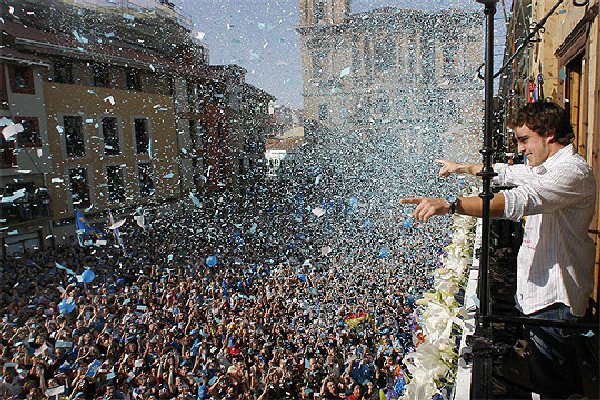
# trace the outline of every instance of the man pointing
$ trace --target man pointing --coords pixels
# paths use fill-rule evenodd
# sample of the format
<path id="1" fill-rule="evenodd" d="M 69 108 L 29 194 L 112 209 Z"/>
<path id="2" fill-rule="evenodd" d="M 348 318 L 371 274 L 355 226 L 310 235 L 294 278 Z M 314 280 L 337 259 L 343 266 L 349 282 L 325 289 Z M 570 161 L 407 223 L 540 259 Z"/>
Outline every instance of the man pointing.
<path id="1" fill-rule="evenodd" d="M 594 280 L 594 244 L 588 234 L 588 228 L 593 217 L 597 190 L 592 170 L 583 158 L 576 153 L 572 143 L 574 134 L 565 110 L 551 102 L 538 102 L 525 105 L 508 125 L 513 128 L 519 152 L 525 154 L 527 165 L 494 164 L 494 169 L 498 176 L 493 180 L 497 184 L 516 187 L 495 195 L 490 204 L 491 218 L 505 218 L 516 221 L 526 217 L 523 242 L 517 258 L 517 306 L 524 315 L 546 319 L 574 321 L 585 315 Z M 542 398 L 563 398 L 583 392 L 580 369 L 581 356 L 580 339 L 557 328 L 536 328 L 530 329 L 529 338 L 536 348 L 530 360 L 532 382 L 537 392 L 542 392 Z M 462 197 L 451 201 L 439 198 L 408 198 L 400 201 L 406 204 L 417 204 L 413 216 L 420 221 L 427 221 L 431 216 L 455 213 L 482 217 L 482 200 L 478 197 Z M 437 160 L 443 165 L 438 174 L 445 177 L 453 173 L 477 174 L 483 165 L 460 164 L 444 160 Z"/>

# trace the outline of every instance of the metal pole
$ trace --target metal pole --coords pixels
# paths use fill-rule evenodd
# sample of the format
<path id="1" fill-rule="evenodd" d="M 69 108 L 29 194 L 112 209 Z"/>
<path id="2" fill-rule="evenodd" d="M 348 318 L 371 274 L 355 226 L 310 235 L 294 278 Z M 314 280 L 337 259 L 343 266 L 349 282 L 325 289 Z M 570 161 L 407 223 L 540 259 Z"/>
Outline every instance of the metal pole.
<path id="1" fill-rule="evenodd" d="M 483 161 L 482 171 L 477 175 L 482 177 L 483 183 L 483 190 L 479 195 L 483 202 L 482 219 L 482 239 L 478 282 L 479 310 L 476 316 L 476 327 L 472 345 L 473 356 L 472 383 L 470 393 L 470 399 L 490 399 L 493 395 L 491 380 L 492 374 L 492 354 L 491 327 L 489 319 L 490 307 L 488 288 L 489 249 L 490 235 L 490 202 L 494 195 L 491 189 L 491 179 L 495 175 L 492 165 L 492 157 L 494 152 L 493 143 L 493 95 L 494 41 L 494 18 L 497 0 L 476 0 L 485 5 L 484 12 L 486 20 L 485 69 L 485 93 L 484 134 L 483 147 L 480 151 Z"/>
<path id="2" fill-rule="evenodd" d="M 479 195 L 483 202 L 482 223 L 482 238 L 478 288 L 478 293 L 480 304 L 480 310 L 477 320 L 478 325 L 483 328 L 488 326 L 488 317 L 490 313 L 488 277 L 489 259 L 490 225 L 490 202 L 494 195 L 491 189 L 491 181 L 495 175 L 492 165 L 494 151 L 493 144 L 493 108 L 494 30 L 494 18 L 497 0 L 477 0 L 485 5 L 484 13 L 486 18 L 485 70 L 485 86 L 484 96 L 485 100 L 484 123 L 484 134 L 483 147 L 480 151 L 483 161 L 483 169 L 478 175 L 483 178 L 483 190 Z"/>

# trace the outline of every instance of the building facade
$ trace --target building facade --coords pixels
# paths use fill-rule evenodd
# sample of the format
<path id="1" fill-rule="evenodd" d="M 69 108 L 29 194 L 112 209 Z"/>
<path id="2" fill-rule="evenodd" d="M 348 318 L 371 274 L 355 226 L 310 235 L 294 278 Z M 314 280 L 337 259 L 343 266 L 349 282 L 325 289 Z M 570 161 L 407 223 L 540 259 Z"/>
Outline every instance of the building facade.
<path id="1" fill-rule="evenodd" d="M 38 56 L 19 52 L 14 49 L 4 49 L 0 55 L 0 117 L 3 122 L 0 129 L 7 129 L 1 137 L 1 153 L 0 176 L 2 180 L 1 188 L 3 200 L 0 206 L 0 217 L 3 221 L 0 233 L 2 248 L 11 252 L 40 246 L 51 232 L 50 209 L 51 205 L 47 188 L 47 174 L 50 170 L 48 139 L 46 126 L 44 96 L 44 79 L 50 66 L 48 60 Z M 13 135 L 7 134 L 11 124 L 23 130 Z M 3 46 L 10 40 L 6 34 L 1 38 Z"/>
<path id="2" fill-rule="evenodd" d="M 236 189 L 243 182 L 240 178 L 250 166 L 259 165 L 264 157 L 264 131 L 252 128 L 263 126 L 267 107 L 262 107 L 262 99 L 273 100 L 272 96 L 245 83 L 245 70 L 237 66 L 208 66 L 208 48 L 193 36 L 190 22 L 173 6 L 163 2 L 146 1 L 143 5 L 124 2 L 83 1 L 76 3 L 56 0 L 50 8 L 33 0 L 10 0 L 3 10 L 0 95 L 2 128 L 22 130 L 11 137 L 2 136 L 2 229 L 0 233 L 4 253 L 61 242 L 75 233 L 73 220 L 75 208 L 81 209 L 89 220 L 104 225 L 106 208 L 123 213 L 140 205 L 150 206 L 188 195 L 189 191 L 199 192 L 223 188 Z"/>
<path id="3" fill-rule="evenodd" d="M 482 22 L 480 14 L 448 9 L 444 13 L 390 8 L 384 8 L 358 14 L 351 14 L 349 0 L 300 0 L 300 22 L 297 28 L 301 36 L 301 49 L 304 79 L 304 118 L 319 121 L 323 126 L 350 129 L 387 128 L 396 129 L 426 121 L 456 122 L 468 115 L 478 115 L 481 84 L 474 75 L 482 59 Z"/>
<path id="4" fill-rule="evenodd" d="M 74 232 L 72 224 L 75 208 L 81 209 L 92 219 L 97 215 L 103 222 L 106 208 L 125 209 L 151 202 L 160 202 L 179 197 L 179 170 L 171 80 L 159 73 L 170 68 L 170 60 L 132 49 L 122 53 L 115 43 L 109 45 L 83 44 L 64 34 L 47 32 L 15 21 L 4 21 L 3 34 L 11 44 L 11 51 L 20 57 L 39 58 L 45 65 L 44 69 L 30 64 L 17 71 L 12 64 L 7 64 L 7 88 L 17 85 L 35 97 L 29 101 L 14 97 L 9 89 L 6 113 L 10 118 L 26 127 L 28 146 L 19 138 L 13 142 L 3 141 L 3 155 L 15 155 L 11 167 L 2 177 L 25 170 L 33 172 L 32 177 L 43 175 L 32 181 L 32 187 L 47 189 L 47 207 L 43 208 L 44 215 L 52 219 L 50 226 L 42 231 L 44 238 L 63 240 Z M 17 238 L 31 236 L 26 227 L 16 228 L 14 237 L 3 239 L 8 246 Z M 10 148 L 16 143 L 17 152 Z M 16 77 L 16 72 L 26 78 Z"/>

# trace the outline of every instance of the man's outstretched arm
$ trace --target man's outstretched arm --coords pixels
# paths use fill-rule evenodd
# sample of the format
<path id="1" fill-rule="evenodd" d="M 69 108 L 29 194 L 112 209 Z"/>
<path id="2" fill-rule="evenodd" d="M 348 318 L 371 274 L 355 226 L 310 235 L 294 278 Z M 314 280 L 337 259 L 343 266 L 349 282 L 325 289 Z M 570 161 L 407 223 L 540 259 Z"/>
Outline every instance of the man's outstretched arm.
<path id="1" fill-rule="evenodd" d="M 482 164 L 462 164 L 447 160 L 437 159 L 434 161 L 442 165 L 439 172 L 439 176 L 444 177 L 448 177 L 451 173 L 476 175 L 478 173 L 482 170 L 483 166 Z"/>
<path id="2" fill-rule="evenodd" d="M 444 215 L 449 213 L 450 209 L 449 203 L 444 198 L 406 198 L 399 201 L 404 204 L 413 204 L 417 205 L 413 215 L 417 221 L 427 222 L 429 218 L 435 215 Z M 456 214 L 467 215 L 477 217 L 482 217 L 483 211 L 483 202 L 481 198 L 477 197 L 460 197 L 457 201 Z M 493 218 L 500 218 L 504 217 L 505 198 L 503 193 L 499 193 L 494 196 L 490 203 L 490 216 Z"/>

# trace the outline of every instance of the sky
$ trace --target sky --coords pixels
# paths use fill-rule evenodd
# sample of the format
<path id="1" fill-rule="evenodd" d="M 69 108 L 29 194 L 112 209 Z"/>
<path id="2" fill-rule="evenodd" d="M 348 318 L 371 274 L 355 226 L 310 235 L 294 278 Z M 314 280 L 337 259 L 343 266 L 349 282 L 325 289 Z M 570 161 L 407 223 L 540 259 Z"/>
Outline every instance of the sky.
<path id="1" fill-rule="evenodd" d="M 197 31 L 204 33 L 204 42 L 209 45 L 210 64 L 238 64 L 248 71 L 246 81 L 274 95 L 277 99 L 276 103 L 302 109 L 302 75 L 299 42 L 299 35 L 295 30 L 299 20 L 299 0 L 175 0 L 176 5 L 182 8 L 184 12 L 190 15 Z M 474 0 L 351 0 L 351 13 L 358 13 L 386 6 L 437 10 L 454 7 L 475 10 L 483 10 L 483 6 Z M 496 39 L 496 59 L 501 58 L 504 36 L 501 5 L 498 5 Z"/>

